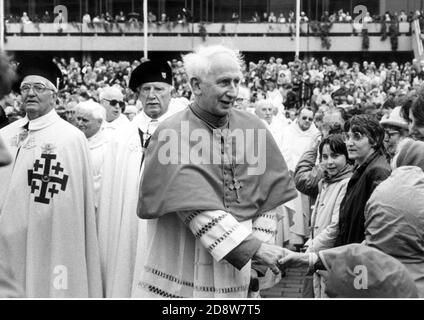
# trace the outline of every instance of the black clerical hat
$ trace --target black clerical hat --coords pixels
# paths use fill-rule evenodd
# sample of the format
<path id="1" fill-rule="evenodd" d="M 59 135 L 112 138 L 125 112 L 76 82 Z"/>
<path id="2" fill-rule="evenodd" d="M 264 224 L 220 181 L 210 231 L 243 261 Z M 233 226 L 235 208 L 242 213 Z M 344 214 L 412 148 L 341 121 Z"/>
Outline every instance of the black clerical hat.
<path id="1" fill-rule="evenodd" d="M 14 83 L 13 90 L 20 93 L 20 86 L 23 80 L 26 76 L 33 75 L 40 76 L 48 80 L 55 85 L 57 89 L 61 89 L 63 86 L 63 76 L 61 71 L 57 65 L 50 59 L 42 57 L 31 57 L 20 62 L 16 70 L 18 77 L 17 81 Z"/>
<path id="2" fill-rule="evenodd" d="M 129 87 L 135 92 L 139 86 L 145 83 L 150 82 L 164 82 L 172 85 L 172 72 L 171 68 L 167 62 L 151 61 L 150 60 L 142 63 L 135 69 L 132 71 L 129 82 Z"/>

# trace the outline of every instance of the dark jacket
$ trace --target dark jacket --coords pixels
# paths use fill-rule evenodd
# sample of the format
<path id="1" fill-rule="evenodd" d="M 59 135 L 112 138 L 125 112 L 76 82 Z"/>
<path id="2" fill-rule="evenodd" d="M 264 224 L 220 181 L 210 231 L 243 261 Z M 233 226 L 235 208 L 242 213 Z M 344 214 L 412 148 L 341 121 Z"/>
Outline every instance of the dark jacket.
<path id="1" fill-rule="evenodd" d="M 376 187 L 383 181 L 391 175 L 391 169 L 386 157 L 379 152 L 375 152 L 364 164 L 356 168 L 351 178 L 348 183 L 346 194 L 340 206 L 339 221 L 339 234 L 335 242 L 335 246 L 340 246 L 353 243 L 361 243 L 365 238 L 364 234 L 365 230 L 364 223 L 365 223 L 364 212 L 365 205 Z"/>
<path id="2" fill-rule="evenodd" d="M 318 157 L 318 152 L 317 148 L 311 148 L 304 153 L 296 166 L 294 176 L 295 185 L 297 190 L 304 194 L 316 199 L 319 192 L 319 183 L 324 176 L 323 171 L 320 165 L 316 165 L 317 155 Z"/>

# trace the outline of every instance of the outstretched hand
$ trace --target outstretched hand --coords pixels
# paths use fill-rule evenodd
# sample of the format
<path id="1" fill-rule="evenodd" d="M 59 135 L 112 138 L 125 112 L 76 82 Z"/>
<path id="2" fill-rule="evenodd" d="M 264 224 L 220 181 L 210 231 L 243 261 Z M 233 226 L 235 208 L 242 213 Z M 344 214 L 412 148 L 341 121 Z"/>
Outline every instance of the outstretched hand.
<path id="1" fill-rule="evenodd" d="M 262 265 L 264 265 L 270 268 L 274 274 L 279 274 L 280 270 L 278 266 L 278 261 L 286 256 L 290 251 L 280 246 L 264 243 L 263 243 L 255 254 L 253 258 L 255 261 Z"/>
<path id="2" fill-rule="evenodd" d="M 286 268 L 291 268 L 308 267 L 309 265 L 309 253 L 302 253 L 291 251 L 285 248 L 286 252 L 285 256 L 278 261 L 278 266 L 282 271 Z"/>

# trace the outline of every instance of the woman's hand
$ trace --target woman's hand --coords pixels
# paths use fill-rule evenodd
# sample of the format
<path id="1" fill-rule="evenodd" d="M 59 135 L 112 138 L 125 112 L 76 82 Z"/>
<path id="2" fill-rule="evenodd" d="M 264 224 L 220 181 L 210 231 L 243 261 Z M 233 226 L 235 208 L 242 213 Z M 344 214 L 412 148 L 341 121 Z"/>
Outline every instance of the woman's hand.
<path id="1" fill-rule="evenodd" d="M 286 250 L 285 255 L 284 257 L 278 260 L 278 267 L 282 270 L 286 269 L 287 268 L 300 268 L 309 267 L 309 253 L 304 253 L 294 252 L 287 249 L 284 250 Z"/>

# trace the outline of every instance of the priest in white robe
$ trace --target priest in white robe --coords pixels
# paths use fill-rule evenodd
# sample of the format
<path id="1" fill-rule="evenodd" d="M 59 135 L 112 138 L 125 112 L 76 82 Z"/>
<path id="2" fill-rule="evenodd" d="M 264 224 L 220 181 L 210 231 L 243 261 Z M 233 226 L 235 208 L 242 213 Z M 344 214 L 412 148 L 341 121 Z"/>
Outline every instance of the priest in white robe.
<path id="1" fill-rule="evenodd" d="M 283 135 L 283 145 L 282 152 L 287 162 L 288 168 L 292 175 L 300 158 L 310 145 L 315 136 L 320 133 L 313 122 L 314 113 L 310 108 L 305 107 L 299 110 L 299 114 L 296 120 L 285 129 Z M 299 196 L 292 201 L 286 204 L 286 207 L 293 211 L 293 220 L 294 224 L 291 228 L 290 243 L 297 246 L 302 246 L 309 235 L 309 225 L 310 213 L 309 200 L 307 196 L 298 192 Z"/>
<path id="2" fill-rule="evenodd" d="M 0 131 L 14 160 L 12 164 L 0 169 L 0 257 L 7 259 L 11 271 L 18 284 L 23 288 L 27 297 L 36 298 L 77 298 L 100 297 L 102 293 L 100 273 L 100 262 L 96 229 L 93 185 L 89 153 L 86 140 L 82 132 L 59 117 L 54 109 L 61 77 L 61 72 L 52 61 L 32 57 L 18 66 L 19 80 L 16 84 L 16 90 L 20 91 L 26 116 L 4 128 Z"/>
<path id="3" fill-rule="evenodd" d="M 110 141 L 110 132 L 105 129 L 106 112 L 104 108 L 98 103 L 92 100 L 88 100 L 80 103 L 75 108 L 75 126 L 82 131 L 88 140 L 88 144 L 92 166 L 96 208 L 99 207 L 101 182 L 102 180 L 102 172 L 106 151 Z"/>
<path id="4" fill-rule="evenodd" d="M 120 87 L 116 86 L 108 86 L 101 89 L 99 96 L 99 101 L 101 105 L 105 108 L 106 112 L 106 121 L 105 126 L 106 130 L 113 134 L 118 130 L 128 127 L 130 122 L 127 117 L 123 114 L 125 107 L 124 96 Z"/>
<path id="5" fill-rule="evenodd" d="M 167 63 L 153 63 L 149 61 L 143 63 L 134 70 L 131 75 L 129 85 L 132 90 L 138 93 L 143 108 L 126 129 L 122 130 L 113 137 L 108 149 L 103 169 L 103 178 L 101 192 L 101 198 L 98 216 L 99 220 L 98 228 L 102 266 L 102 274 L 105 296 L 126 298 L 132 296 L 133 279 L 139 277 L 140 269 L 143 265 L 144 251 L 146 232 L 145 228 L 146 222 L 138 219 L 136 210 L 137 206 L 139 185 L 144 159 L 144 150 L 149 142 L 152 135 L 160 122 L 186 107 L 178 103 L 172 103 L 171 95 L 172 91 L 172 72 Z"/>

